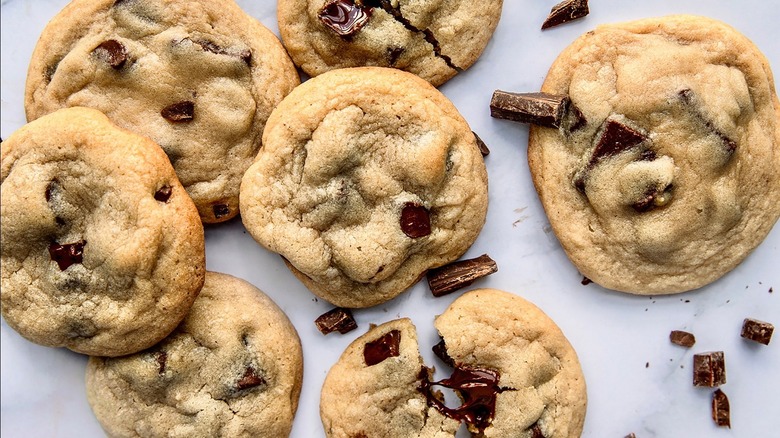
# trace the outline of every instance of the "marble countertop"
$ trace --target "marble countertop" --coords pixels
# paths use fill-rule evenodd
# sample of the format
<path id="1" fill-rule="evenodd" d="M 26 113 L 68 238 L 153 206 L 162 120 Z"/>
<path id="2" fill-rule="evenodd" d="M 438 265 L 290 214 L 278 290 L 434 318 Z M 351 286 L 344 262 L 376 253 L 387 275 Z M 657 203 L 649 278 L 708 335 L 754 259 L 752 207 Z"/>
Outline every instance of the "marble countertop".
<path id="1" fill-rule="evenodd" d="M 490 181 L 490 209 L 484 230 L 465 258 L 487 253 L 497 261 L 501 271 L 474 285 L 508 290 L 534 302 L 559 324 L 577 351 L 587 380 L 589 405 L 583 437 L 623 437 L 632 431 L 639 437 L 766 437 L 778 434 L 777 394 L 780 389 L 780 335 L 768 347 L 748 342 L 738 336 L 745 316 L 780 324 L 780 229 L 777 225 L 765 241 L 737 268 L 709 286 L 685 294 L 654 297 L 631 296 L 580 283 L 582 277 L 568 260 L 550 228 L 533 187 L 526 160 L 528 126 L 489 118 L 488 104 L 493 90 L 538 91 L 548 68 L 558 53 L 579 35 L 602 23 L 679 13 L 701 14 L 725 21 L 752 38 L 780 74 L 780 9 L 774 1 L 744 0 L 656 0 L 648 1 L 592 0 L 590 15 L 582 20 L 542 32 L 538 29 L 556 0 L 506 0 L 501 21 L 488 49 L 473 67 L 441 87 L 492 150 L 486 160 Z M 411 317 L 418 327 L 422 353 L 428 363 L 435 363 L 430 348 L 439 340 L 431 323 L 459 294 L 434 299 L 423 282 L 387 304 L 354 312 L 360 328 L 350 334 L 321 336 L 312 321 L 331 307 L 308 292 L 285 267 L 280 258 L 262 249 L 245 231 L 239 220 L 206 228 L 207 268 L 244 278 L 268 293 L 287 313 L 302 337 L 305 357 L 304 384 L 292 437 L 323 437 L 318 411 L 320 387 L 327 372 L 347 345 L 370 326 L 399 317 Z M 40 347 L 23 339 L 1 321 L 2 437 L 93 437 L 104 436 L 86 401 L 84 386 L 85 357 L 65 350 Z M 43 26 L 68 2 L 64 0 L 1 0 L 1 104 L 0 135 L 5 138 L 24 124 L 23 91 L 28 61 Z M 731 400 L 732 429 L 717 428 L 710 417 L 711 390 L 691 386 L 692 354 L 722 349 L 726 355 L 728 382 L 722 388 Z M 275 0 L 242 0 L 237 3 L 279 35 L 275 18 Z M 694 332 L 698 341 L 691 350 L 670 344 L 668 334 L 674 328 Z"/>

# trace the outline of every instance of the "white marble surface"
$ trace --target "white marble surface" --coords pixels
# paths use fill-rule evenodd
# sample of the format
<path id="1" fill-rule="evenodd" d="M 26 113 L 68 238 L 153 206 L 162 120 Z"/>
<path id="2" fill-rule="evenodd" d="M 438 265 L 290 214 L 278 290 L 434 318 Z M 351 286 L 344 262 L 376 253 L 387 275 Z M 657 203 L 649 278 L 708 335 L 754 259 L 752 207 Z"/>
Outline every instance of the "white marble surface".
<path id="1" fill-rule="evenodd" d="M 543 32 L 538 30 L 555 0 L 505 0 L 503 16 L 493 39 L 479 62 L 441 88 L 492 149 L 486 161 L 490 180 L 490 206 L 486 228 L 466 256 L 488 253 L 499 263 L 500 271 L 477 285 L 508 290 L 535 302 L 562 327 L 579 354 L 588 385 L 589 406 L 583 437 L 622 437 L 633 431 L 640 437 L 778 437 L 777 395 L 780 389 L 780 333 L 769 347 L 744 342 L 738 335 L 743 317 L 752 317 L 780 324 L 780 227 L 776 227 L 762 245 L 737 268 L 712 285 L 685 294 L 651 298 L 626 295 L 580 284 L 581 276 L 568 261 L 550 229 L 530 181 L 526 160 L 527 126 L 489 118 L 488 103 L 493 90 L 537 91 L 553 58 L 578 35 L 601 23 L 677 13 L 694 13 L 721 19 L 741 30 L 760 47 L 780 74 L 780 8 L 774 0 L 655 0 L 645 1 L 593 0 L 588 18 Z M 370 323 L 379 323 L 401 316 L 410 316 L 418 327 L 424 356 L 434 365 L 430 348 L 438 340 L 431 322 L 456 296 L 434 299 L 423 282 L 386 305 L 355 312 L 360 328 L 346 335 L 321 336 L 311 321 L 331 306 L 316 299 L 287 271 L 279 257 L 257 246 L 238 221 L 207 229 L 207 269 L 230 273 L 254 283 L 275 299 L 291 318 L 303 339 L 305 358 L 304 387 L 292 436 L 304 438 L 324 436 L 318 414 L 319 390 L 326 373 L 349 342 L 365 331 Z M 86 358 L 68 351 L 37 346 L 21 338 L 2 321 L 2 437 L 97 437 L 103 434 L 86 401 L 83 375 Z M 45 23 L 66 4 L 66 0 L 1 0 L 1 134 L 4 139 L 24 123 L 23 90 L 29 56 Z M 691 387 L 691 362 L 693 353 L 723 349 L 727 359 L 728 382 L 723 388 L 731 400 L 733 429 L 716 428 L 710 417 L 710 390 Z M 242 0 L 237 3 L 277 33 L 274 0 Z M 668 332 L 676 328 L 691 331 L 698 337 L 695 347 L 689 350 L 669 344 Z"/>

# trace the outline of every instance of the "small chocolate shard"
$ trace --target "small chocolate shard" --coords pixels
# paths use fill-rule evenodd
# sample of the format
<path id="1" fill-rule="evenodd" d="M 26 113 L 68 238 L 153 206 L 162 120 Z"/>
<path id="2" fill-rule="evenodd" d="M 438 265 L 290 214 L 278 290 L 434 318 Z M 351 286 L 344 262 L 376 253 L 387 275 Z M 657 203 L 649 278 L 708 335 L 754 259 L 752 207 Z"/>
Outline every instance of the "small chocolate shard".
<path id="1" fill-rule="evenodd" d="M 592 154 L 589 165 L 593 165 L 602 159 L 613 156 L 637 146 L 647 140 L 646 136 L 640 132 L 620 122 L 613 119 L 608 119 L 605 123 L 605 125 Z"/>
<path id="2" fill-rule="evenodd" d="M 491 117 L 553 128 L 559 128 L 570 106 L 570 99 L 564 95 L 557 95 L 539 92 L 529 93 L 515 93 L 496 90 L 492 96 L 490 104 Z"/>
<path id="3" fill-rule="evenodd" d="M 243 390 L 259 386 L 265 383 L 265 381 L 262 377 L 258 375 L 256 370 L 252 367 L 248 366 L 245 371 L 244 375 L 237 381 L 236 386 L 237 391 Z"/>
<path id="4" fill-rule="evenodd" d="M 230 210 L 228 206 L 224 204 L 216 204 L 212 206 L 212 210 L 216 219 L 217 219 L 221 218 L 230 214 Z"/>
<path id="5" fill-rule="evenodd" d="M 754 319 L 746 318 L 743 322 L 741 333 L 741 337 L 767 346 L 770 343 L 774 328 L 772 324 Z"/>
<path id="6" fill-rule="evenodd" d="M 158 351 L 154 353 L 154 358 L 158 365 L 158 374 L 164 374 L 165 370 L 166 370 L 167 358 L 167 353 L 163 351 Z"/>
<path id="7" fill-rule="evenodd" d="M 486 144 L 484 142 L 476 133 L 472 131 L 472 133 L 475 137 L 476 141 L 476 143 L 483 157 L 489 155 L 490 151 Z"/>
<path id="8" fill-rule="evenodd" d="M 83 261 L 83 250 L 87 242 L 82 240 L 77 242 L 68 244 L 59 244 L 55 242 L 51 243 L 48 248 L 51 259 L 57 263 L 61 271 L 65 270 L 70 266 L 74 264 L 81 264 Z"/>
<path id="9" fill-rule="evenodd" d="M 114 69 L 117 70 L 121 69 L 125 64 L 127 60 L 127 51 L 124 45 L 118 41 L 112 39 L 103 42 L 94 49 L 93 52 L 97 57 L 105 62 Z"/>
<path id="10" fill-rule="evenodd" d="M 532 435 L 530 436 L 533 438 L 546 438 L 543 434 L 540 427 L 538 423 L 534 423 L 532 427 L 531 428 Z"/>
<path id="11" fill-rule="evenodd" d="M 361 29 L 368 21 L 370 17 L 371 9 L 358 4 L 353 0 L 330 0 L 319 10 L 318 17 L 323 24 L 340 36 L 345 37 L 351 37 Z"/>
<path id="12" fill-rule="evenodd" d="M 577 19 L 585 17 L 589 14 L 588 0 L 564 0 L 553 7 L 549 15 L 541 27 L 543 30 L 551 27 L 570 22 Z"/>
<path id="13" fill-rule="evenodd" d="M 243 49 L 239 51 L 231 51 L 226 49 L 211 41 L 207 40 L 192 41 L 198 45 L 204 50 L 215 54 L 231 56 L 237 57 L 244 61 L 248 66 L 251 66 L 252 54 L 249 49 Z"/>
<path id="14" fill-rule="evenodd" d="M 190 101 L 182 101 L 167 106 L 161 110 L 161 116 L 167 120 L 174 123 L 191 121 L 194 117 L 194 102 Z"/>
<path id="15" fill-rule="evenodd" d="M 676 345 L 682 346 L 688 348 L 692 347 L 695 343 L 695 336 L 691 333 L 685 331 L 679 330 L 672 330 L 669 336 L 672 343 Z"/>
<path id="16" fill-rule="evenodd" d="M 718 389 L 713 393 L 712 402 L 712 417 L 717 426 L 731 428 L 730 421 L 730 406 L 728 398 L 724 392 L 720 389 Z"/>
<path id="17" fill-rule="evenodd" d="M 154 199 L 160 202 L 167 202 L 172 194 L 172 187 L 168 185 L 164 185 L 154 193 Z"/>
<path id="18" fill-rule="evenodd" d="M 737 149 L 737 143 L 713 125 L 712 121 L 707 118 L 701 111 L 697 96 L 691 89 L 686 88 L 677 92 L 680 99 L 685 105 L 689 106 L 697 119 L 701 121 L 707 129 L 719 138 L 727 154 L 732 155 Z"/>
<path id="19" fill-rule="evenodd" d="M 358 326 L 350 310 L 345 308 L 337 307 L 321 315 L 315 320 L 315 324 L 320 332 L 324 335 L 337 331 L 342 334 L 347 333 L 357 328 Z"/>
<path id="20" fill-rule="evenodd" d="M 473 259 L 463 260 L 430 270 L 427 274 L 427 281 L 432 294 L 436 297 L 440 297 L 472 284 L 476 280 L 499 271 L 496 262 L 490 258 L 486 253 L 481 256 Z"/>
<path id="21" fill-rule="evenodd" d="M 400 347 L 401 333 L 397 330 L 393 330 L 373 341 L 366 343 L 364 347 L 364 359 L 367 366 L 372 366 L 378 364 L 391 357 L 396 357 L 400 355 L 399 345 Z"/>
<path id="22" fill-rule="evenodd" d="M 455 363 L 451 356 L 448 354 L 446 344 L 443 338 L 440 342 L 435 345 L 432 349 L 433 353 L 446 364 L 451 367 L 455 367 Z"/>
<path id="23" fill-rule="evenodd" d="M 721 351 L 696 354 L 693 357 L 693 382 L 694 386 L 715 387 L 725 384 L 726 380 L 725 364 L 724 353 Z"/>
<path id="24" fill-rule="evenodd" d="M 410 202 L 406 202 L 401 212 L 400 225 L 402 231 L 409 237 L 414 238 L 418 238 L 426 236 L 431 233 L 431 225 L 429 212 L 424 206 Z"/>

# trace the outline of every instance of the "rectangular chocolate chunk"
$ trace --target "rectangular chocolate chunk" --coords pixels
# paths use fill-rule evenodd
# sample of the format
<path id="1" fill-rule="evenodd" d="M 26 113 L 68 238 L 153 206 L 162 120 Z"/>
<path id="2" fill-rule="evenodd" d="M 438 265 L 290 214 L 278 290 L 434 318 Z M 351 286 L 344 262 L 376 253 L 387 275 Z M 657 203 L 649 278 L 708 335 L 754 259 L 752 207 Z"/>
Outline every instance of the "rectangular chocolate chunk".
<path id="1" fill-rule="evenodd" d="M 695 343 L 695 336 L 691 333 L 685 331 L 677 330 L 673 330 L 670 334 L 670 341 L 674 344 L 688 348 L 692 347 Z"/>
<path id="2" fill-rule="evenodd" d="M 766 345 L 770 343 L 774 328 L 772 324 L 754 319 L 746 318 L 743 323 L 741 334 L 741 337 Z"/>
<path id="3" fill-rule="evenodd" d="M 730 406 L 728 398 L 724 392 L 720 389 L 718 389 L 713 393 L 712 404 L 712 415 L 713 419 L 718 426 L 730 428 Z"/>
<path id="4" fill-rule="evenodd" d="M 553 128 L 559 128 L 566 114 L 570 101 L 569 96 L 550 94 L 541 92 L 527 93 L 515 93 L 496 90 L 493 95 L 490 103 L 491 117 Z"/>
<path id="5" fill-rule="evenodd" d="M 587 16 L 589 13 L 589 6 L 587 0 L 564 0 L 553 7 L 549 15 L 543 24 L 541 29 L 545 29 L 572 21 Z"/>
<path id="6" fill-rule="evenodd" d="M 490 258 L 486 253 L 481 256 L 473 259 L 463 260 L 430 270 L 427 275 L 427 280 L 431 291 L 434 296 L 439 297 L 446 295 L 471 284 L 476 280 L 499 271 L 496 262 Z"/>
<path id="7" fill-rule="evenodd" d="M 315 320 L 315 324 L 320 332 L 325 335 L 337 331 L 342 334 L 347 333 L 357 328 L 357 324 L 350 310 L 345 308 L 337 307 L 321 315 Z"/>
<path id="8" fill-rule="evenodd" d="M 711 352 L 696 354 L 693 357 L 693 386 L 716 387 L 726 383 L 726 377 L 724 353 L 720 350 L 715 352 Z"/>

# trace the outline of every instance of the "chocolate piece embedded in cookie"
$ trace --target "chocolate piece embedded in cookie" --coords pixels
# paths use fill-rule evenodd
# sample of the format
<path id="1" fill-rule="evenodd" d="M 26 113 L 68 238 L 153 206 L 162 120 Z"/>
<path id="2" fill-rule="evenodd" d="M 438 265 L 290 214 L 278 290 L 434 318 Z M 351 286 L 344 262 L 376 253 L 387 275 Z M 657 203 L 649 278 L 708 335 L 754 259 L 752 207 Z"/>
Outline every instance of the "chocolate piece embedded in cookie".
<path id="1" fill-rule="evenodd" d="M 775 327 L 769 323 L 750 318 L 746 318 L 743 322 L 741 333 L 741 337 L 765 345 L 769 344 Z"/>

